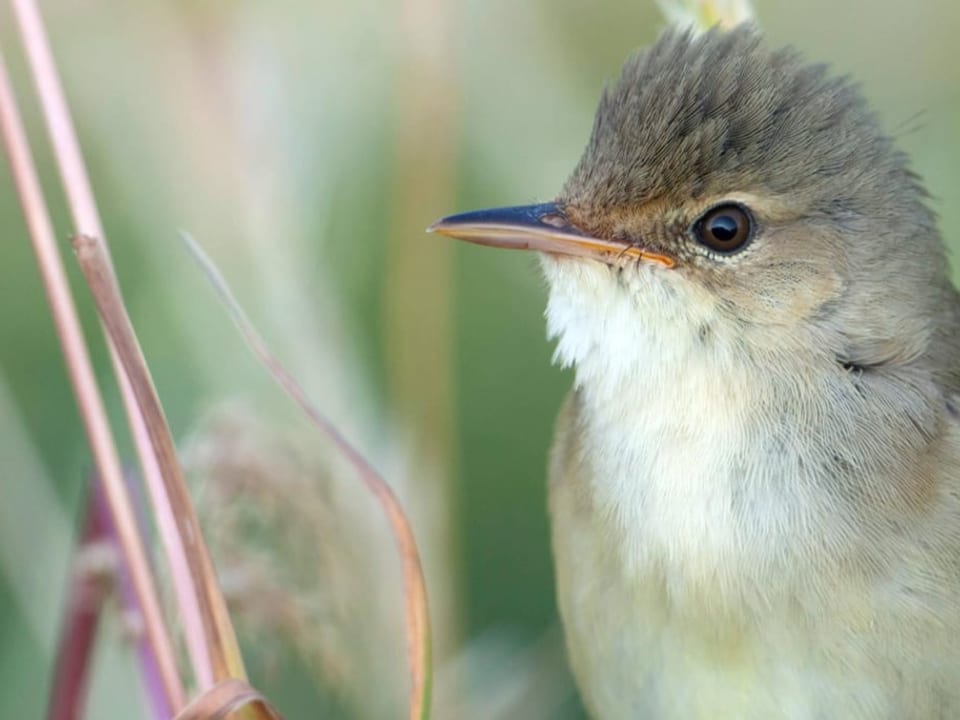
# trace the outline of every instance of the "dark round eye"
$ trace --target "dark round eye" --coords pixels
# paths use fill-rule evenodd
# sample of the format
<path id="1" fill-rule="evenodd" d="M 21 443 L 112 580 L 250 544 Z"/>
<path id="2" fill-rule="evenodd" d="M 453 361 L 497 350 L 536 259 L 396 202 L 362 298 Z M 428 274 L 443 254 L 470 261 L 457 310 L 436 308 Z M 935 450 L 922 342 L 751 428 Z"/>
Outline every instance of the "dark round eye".
<path id="1" fill-rule="evenodd" d="M 694 234 L 698 242 L 719 253 L 728 254 L 741 250 L 751 238 L 753 233 L 753 221 L 748 211 L 745 207 L 735 204 L 725 204 L 713 208 L 704 214 L 697 222 L 694 227 Z"/>

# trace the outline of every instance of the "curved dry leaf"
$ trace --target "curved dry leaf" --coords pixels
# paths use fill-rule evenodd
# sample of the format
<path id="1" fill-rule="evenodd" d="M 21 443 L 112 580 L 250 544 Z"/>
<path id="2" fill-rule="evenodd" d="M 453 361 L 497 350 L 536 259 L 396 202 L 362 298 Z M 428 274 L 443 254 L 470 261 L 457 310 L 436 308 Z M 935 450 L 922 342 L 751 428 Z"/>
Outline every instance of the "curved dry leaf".
<path id="1" fill-rule="evenodd" d="M 198 244 L 185 232 L 180 237 L 213 286 L 249 348 L 285 391 L 321 432 L 327 436 L 355 468 L 368 489 L 378 501 L 389 522 L 402 562 L 406 616 L 407 649 L 411 687 L 409 714 L 410 720 L 424 720 L 429 717 L 431 682 L 431 643 L 426 586 L 416 541 L 409 521 L 393 491 L 359 451 L 350 444 L 335 425 L 312 404 L 301 386 L 276 357 L 243 311 L 220 272 Z"/>
<path id="2" fill-rule="evenodd" d="M 80 266 L 94 299 L 102 323 L 126 372 L 158 463 L 168 501 L 178 522 L 177 529 L 186 553 L 186 565 L 199 608 L 206 647 L 212 665 L 215 679 L 247 678 L 237 639 L 182 472 L 162 407 L 123 301 L 119 286 L 102 239 L 78 234 L 71 239 Z"/>
<path id="3" fill-rule="evenodd" d="M 239 680 L 231 679 L 220 682 L 191 702 L 179 713 L 175 716 L 174 720 L 226 720 L 242 710 L 242 717 L 251 720 L 282 720 L 282 716 L 261 693 L 245 682 Z"/>

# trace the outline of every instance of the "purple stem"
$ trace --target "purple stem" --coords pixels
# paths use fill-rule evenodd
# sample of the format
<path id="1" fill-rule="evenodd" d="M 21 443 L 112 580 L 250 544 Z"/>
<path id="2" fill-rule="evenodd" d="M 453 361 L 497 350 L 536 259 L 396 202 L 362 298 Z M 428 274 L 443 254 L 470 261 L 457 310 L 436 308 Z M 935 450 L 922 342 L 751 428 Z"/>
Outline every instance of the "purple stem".
<path id="1" fill-rule="evenodd" d="M 48 720 L 79 720 L 83 715 L 86 699 L 91 661 L 105 591 L 99 579 L 94 574 L 72 572 L 66 610 L 59 639 L 57 656 L 47 714 Z M 82 533 L 77 548 L 82 548 L 105 539 L 106 531 L 95 505 L 92 494 L 87 499 Z"/>
<path id="2" fill-rule="evenodd" d="M 101 576 L 94 572 L 75 572 L 72 577 L 67 606 L 59 643 L 55 670 L 47 716 L 48 720 L 80 720 L 84 717 L 93 653 L 102 608 L 109 591 Z M 94 477 L 86 504 L 83 529 L 77 548 L 81 549 L 100 543 L 107 543 L 116 548 L 117 563 L 113 569 L 119 604 L 123 613 L 139 617 L 139 607 L 129 571 L 120 552 L 118 538 L 101 483 Z M 154 649 L 144 633 L 140 633 L 136 644 L 148 702 L 157 720 L 165 720 L 173 716 L 173 710 L 167 700 Z M 140 533 L 144 534 L 145 521 L 138 484 L 127 474 L 127 483 L 136 509 Z"/>

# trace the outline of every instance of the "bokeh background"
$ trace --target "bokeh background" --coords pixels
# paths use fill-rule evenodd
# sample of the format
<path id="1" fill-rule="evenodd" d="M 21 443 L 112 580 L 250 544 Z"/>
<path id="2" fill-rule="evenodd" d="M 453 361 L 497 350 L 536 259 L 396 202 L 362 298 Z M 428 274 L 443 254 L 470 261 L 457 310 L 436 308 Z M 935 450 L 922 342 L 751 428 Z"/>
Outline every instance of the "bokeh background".
<path id="1" fill-rule="evenodd" d="M 236 600 L 252 679 L 289 717 L 400 718 L 405 686 L 398 559 L 377 508 L 333 449 L 314 434 L 250 357 L 176 236 L 186 229 L 213 255 L 262 331 L 321 406 L 397 488 L 413 519 L 424 556 L 434 615 L 437 718 L 576 718 L 582 715 L 565 667 L 552 589 L 543 471 L 554 417 L 571 377 L 551 366 L 542 320 L 545 293 L 532 257 L 460 245 L 422 232 L 433 219 L 457 210 L 550 199 L 586 143 L 599 90 L 631 51 L 652 41 L 665 22 L 652 0 L 385 0 L 161 1 L 47 0 L 41 3 L 75 115 L 130 311 L 197 492 L 227 589 Z M 43 714 L 69 559 L 90 461 L 6 164 L 0 184 L 0 718 L 36 718 Z M 950 0 L 761 2 L 757 14 L 774 44 L 790 43 L 858 80 L 927 183 L 958 273 L 960 266 L 960 5 Z M 141 689 L 122 623 L 114 613 L 100 636 L 90 718 L 137 718 Z M 71 231 L 7 4 L 0 8 L 0 43 L 11 67 L 62 239 Z M 114 419 L 123 417 L 91 305 L 69 257 L 73 282 Z"/>

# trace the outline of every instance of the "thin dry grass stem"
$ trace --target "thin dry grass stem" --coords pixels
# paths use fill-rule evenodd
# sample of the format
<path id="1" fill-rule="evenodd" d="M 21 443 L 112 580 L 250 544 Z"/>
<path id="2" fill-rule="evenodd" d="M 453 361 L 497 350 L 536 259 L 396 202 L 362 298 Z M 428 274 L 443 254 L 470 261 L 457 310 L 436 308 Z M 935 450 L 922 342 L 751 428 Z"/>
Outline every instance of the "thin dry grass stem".
<path id="1" fill-rule="evenodd" d="M 101 221 L 42 19 L 34 0 L 13 0 L 15 13 L 42 108 L 45 121 L 77 234 L 105 238 Z M 108 336 L 107 344 L 144 480 L 148 490 L 159 535 L 163 544 L 189 655 L 196 682 L 200 689 L 210 687 L 214 681 L 208 649 L 204 645 L 203 623 L 195 589 L 192 585 L 185 550 L 170 503 L 166 496 L 161 472 L 129 381 L 111 341 Z"/>
<path id="2" fill-rule="evenodd" d="M 225 720 L 235 715 L 251 720 L 283 720 L 280 714 L 264 696 L 246 683 L 238 680 L 227 680 L 219 683 L 194 700 L 176 716 L 173 720 Z"/>
<path id="3" fill-rule="evenodd" d="M 102 240 L 87 236 L 75 236 L 72 241 L 80 265 L 92 293 L 102 322 L 115 348 L 129 379 L 165 484 L 165 489 L 175 517 L 179 520 L 179 534 L 184 544 L 189 571 L 197 594 L 206 645 L 216 680 L 247 679 L 236 636 L 226 606 L 175 451 L 174 445 L 154 386 L 121 297 L 120 291 Z"/>
<path id="4" fill-rule="evenodd" d="M 147 635 L 155 649 L 166 694 L 171 706 L 177 708 L 184 704 L 184 692 L 178 671 L 171 637 L 162 614 L 155 584 L 124 481 L 120 462 L 79 322 L 23 127 L 3 60 L 0 54 L 0 126 L 14 181 L 25 217 L 69 375 L 97 470 L 103 480 L 108 502 L 115 519 L 120 546 L 130 569 L 131 577 L 140 606 Z"/>
<path id="5" fill-rule="evenodd" d="M 423 720 L 429 717 L 431 670 L 431 642 L 426 587 L 419 554 L 411 526 L 395 494 L 361 453 L 354 448 L 334 424 L 313 405 L 296 379 L 290 375 L 259 334 L 238 303 L 220 272 L 198 244 L 189 235 L 181 234 L 182 239 L 214 287 L 248 346 L 288 395 L 353 465 L 368 489 L 378 501 L 390 524 L 402 561 L 406 610 L 407 651 L 411 685 L 409 716 L 410 720 Z"/>

